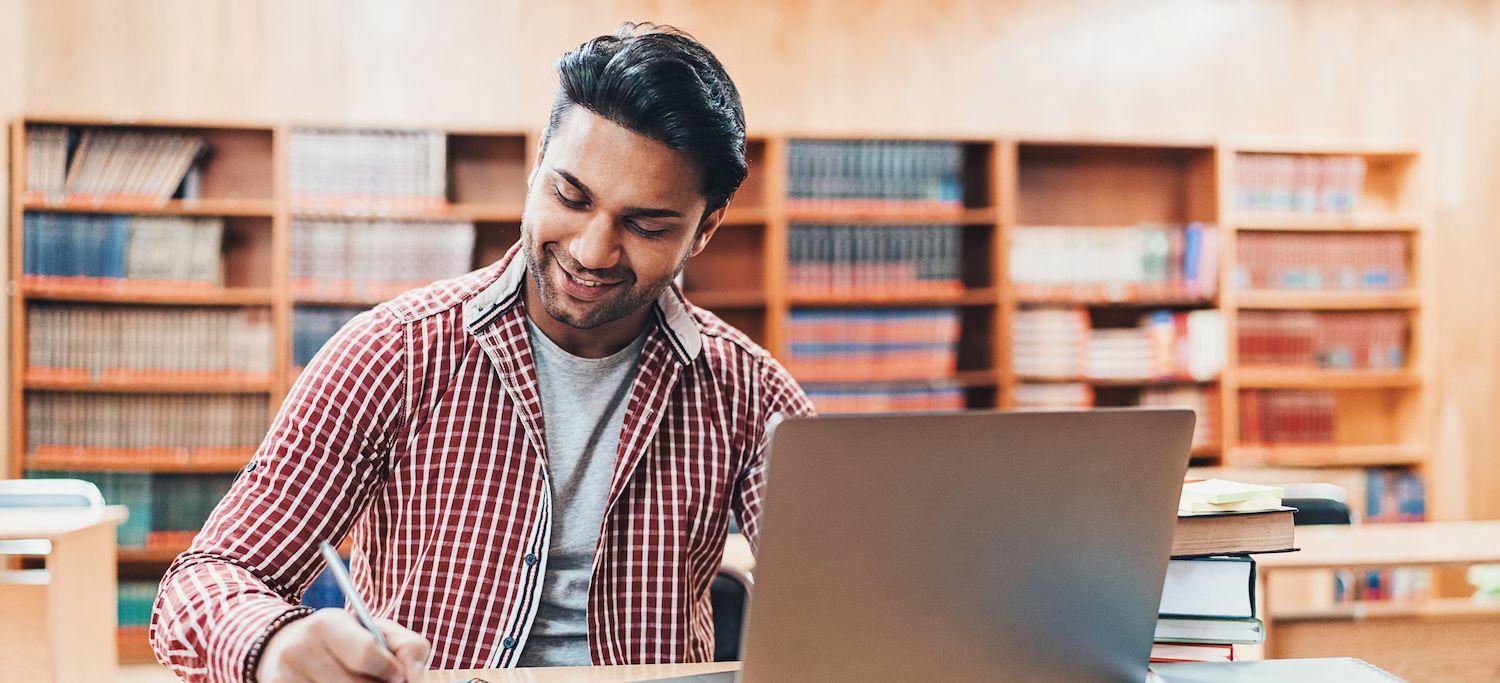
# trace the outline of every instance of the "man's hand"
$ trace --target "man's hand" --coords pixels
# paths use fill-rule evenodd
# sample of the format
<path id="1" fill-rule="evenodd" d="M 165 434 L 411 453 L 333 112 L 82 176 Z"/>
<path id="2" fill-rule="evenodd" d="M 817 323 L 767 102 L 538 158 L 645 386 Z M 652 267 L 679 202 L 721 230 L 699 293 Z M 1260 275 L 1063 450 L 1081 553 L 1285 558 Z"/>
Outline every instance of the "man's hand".
<path id="1" fill-rule="evenodd" d="M 291 683 L 335 681 L 383 681 L 389 683 L 420 683 L 430 644 L 421 636 L 392 621 L 377 618 L 377 623 L 392 652 L 387 653 L 349 611 L 329 608 L 285 625 L 269 639 L 258 663 L 256 676 L 259 683 Z"/>

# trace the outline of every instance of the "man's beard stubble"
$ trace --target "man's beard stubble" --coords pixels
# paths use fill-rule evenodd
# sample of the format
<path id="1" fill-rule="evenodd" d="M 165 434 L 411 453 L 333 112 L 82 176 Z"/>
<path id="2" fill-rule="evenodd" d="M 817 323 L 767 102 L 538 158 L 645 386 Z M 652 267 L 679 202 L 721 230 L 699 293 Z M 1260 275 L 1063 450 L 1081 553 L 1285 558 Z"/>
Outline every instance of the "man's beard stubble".
<path id="1" fill-rule="evenodd" d="M 623 268 L 618 271 L 601 271 L 608 274 L 599 278 L 606 280 L 622 280 L 620 292 L 609 298 L 597 302 L 581 318 L 573 315 L 561 306 L 567 295 L 555 289 L 546 269 L 549 263 L 560 269 L 559 255 L 561 248 L 555 244 L 544 253 L 540 253 L 524 221 L 520 231 L 523 252 L 532 285 L 536 287 L 541 301 L 547 312 L 553 319 L 576 329 L 592 329 L 629 316 L 655 301 L 682 271 L 688 259 L 683 258 L 669 276 L 640 287 L 634 272 Z M 585 274 L 598 271 L 589 271 L 575 264 L 572 271 Z"/>

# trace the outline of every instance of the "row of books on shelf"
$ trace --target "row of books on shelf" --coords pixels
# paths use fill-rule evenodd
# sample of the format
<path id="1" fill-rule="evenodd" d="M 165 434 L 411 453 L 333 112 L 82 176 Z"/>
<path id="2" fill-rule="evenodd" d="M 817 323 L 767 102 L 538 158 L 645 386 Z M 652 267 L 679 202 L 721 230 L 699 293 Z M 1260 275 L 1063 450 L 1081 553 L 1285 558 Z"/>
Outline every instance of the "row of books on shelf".
<path id="1" fill-rule="evenodd" d="M 195 162 L 208 147 L 202 136 L 132 129 L 118 129 L 54 126 L 29 126 L 27 130 L 27 190 L 48 197 L 75 195 L 129 199 L 168 200 L 182 188 L 186 197 L 196 196 L 195 182 L 188 178 Z"/>
<path id="2" fill-rule="evenodd" d="M 212 286 L 222 283 L 221 252 L 224 236 L 223 219 L 53 213 L 26 213 L 23 219 L 23 270 L 29 281 L 48 281 L 59 279 L 101 282 L 129 280 L 170 284 Z"/>
<path id="3" fill-rule="evenodd" d="M 55 478 L 78 479 L 91 482 L 98 488 L 106 504 L 126 506 L 130 514 L 117 528 L 117 540 L 121 547 L 171 546 L 185 546 L 184 534 L 197 533 L 213 509 L 228 491 L 235 478 L 235 474 L 196 474 L 55 470 L 27 470 L 25 477 L 30 478 Z"/>
<path id="4" fill-rule="evenodd" d="M 1135 405 L 1190 408 L 1195 412 L 1196 420 L 1192 443 L 1194 447 L 1216 444 L 1221 441 L 1219 409 L 1220 393 L 1213 388 L 1202 386 L 1171 386 L 1167 387 L 1147 387 L 1140 390 Z M 1038 383 L 1020 382 L 1015 386 L 1013 395 L 1015 407 L 1025 409 L 1058 409 L 1091 408 L 1096 406 L 1097 392 L 1092 385 L 1081 382 Z"/>
<path id="5" fill-rule="evenodd" d="M 263 438 L 269 423 L 269 401 L 262 395 L 158 395 L 58 393 L 48 392 L 29 395 L 25 404 L 27 452 L 50 456 L 48 460 L 64 460 L 73 455 L 82 460 L 98 454 L 98 468 L 109 465 L 104 460 L 120 459 L 119 466 L 129 466 L 132 456 L 169 450 L 229 449 L 237 450 L 255 447 Z"/>
<path id="6" fill-rule="evenodd" d="M 26 350 L 29 376 L 51 376 L 88 381 L 141 375 L 162 376 L 182 374 L 231 378 L 264 376 L 272 370 L 275 342 L 270 309 L 262 307 L 229 308 L 78 305 L 37 304 L 27 308 L 28 345 Z"/>
<path id="7" fill-rule="evenodd" d="M 1241 391 L 1239 398 L 1239 422 L 1240 442 L 1249 445 L 1318 445 L 1335 443 L 1337 400 L 1333 392 L 1320 390 L 1316 391 L 1255 389 Z"/>
<path id="8" fill-rule="evenodd" d="M 1392 370 L 1404 367 L 1409 323 L 1407 314 L 1389 311 L 1363 312 L 1316 312 L 1306 311 L 1276 312 L 1242 311 L 1237 322 L 1238 359 L 1241 366 L 1295 366 L 1345 370 L 1356 369 Z"/>
<path id="9" fill-rule="evenodd" d="M 802 382 L 840 382 L 917 378 L 936 379 L 951 376 L 956 372 L 961 321 L 959 311 L 948 308 L 795 310 L 789 316 L 787 369 Z"/>
<path id="10" fill-rule="evenodd" d="M 907 386 L 812 384 L 805 387 L 808 396 L 820 414 L 963 410 L 965 406 L 964 388 L 949 383 L 935 382 L 931 384 Z"/>
<path id="11" fill-rule="evenodd" d="M 1211 299 L 1217 291 L 1218 269 L 1218 231 L 1213 227 L 1198 222 L 1182 226 L 1144 224 L 1131 226 L 1021 226 L 1012 231 L 1009 258 L 1010 280 L 1021 298 L 1062 297 L 1072 299 Z"/>
<path id="12" fill-rule="evenodd" d="M 294 295 L 312 298 L 332 298 L 353 297 L 387 298 L 434 281 L 459 275 L 471 270 L 476 233 L 474 223 L 442 221 L 430 222 L 382 220 L 309 220 L 295 220 L 292 227 L 290 276 Z"/>
<path id="13" fill-rule="evenodd" d="M 295 367 L 305 367 L 328 340 L 349 321 L 367 309 L 351 307 L 316 307 L 298 306 L 293 309 L 292 333 L 293 337 L 293 363 Z"/>
<path id="14" fill-rule="evenodd" d="M 1237 236 L 1237 262 L 1230 276 L 1236 289 L 1271 290 L 1386 291 L 1408 287 L 1409 241 L 1402 234 L 1317 234 L 1248 233 Z"/>
<path id="15" fill-rule="evenodd" d="M 1235 162 L 1237 167 L 1234 176 L 1234 198 L 1236 209 L 1251 210 L 1348 213 L 1359 209 L 1368 165 L 1363 156 L 1343 155 L 1239 154 Z"/>
<path id="16" fill-rule="evenodd" d="M 1209 479 L 1185 481 L 1179 503 L 1178 522 L 1162 592 L 1154 638 L 1152 661 L 1233 661 L 1236 646 L 1262 643 L 1265 631 L 1256 609 L 1256 564 L 1251 554 L 1294 550 L 1293 509 L 1282 506 L 1282 488 Z"/>
<path id="17" fill-rule="evenodd" d="M 875 140 L 812 140 L 794 139 L 788 143 L 788 207 L 794 209 L 866 210 L 928 208 L 961 210 L 964 195 L 963 146 L 957 142 L 930 142 Z"/>
<path id="18" fill-rule="evenodd" d="M 794 225 L 789 230 L 787 292 L 795 296 L 859 296 L 957 294 L 963 291 L 961 275 L 962 227 L 948 226 Z"/>
<path id="19" fill-rule="evenodd" d="M 1140 380 L 1188 379 L 1206 381 L 1217 377 L 1224 365 L 1224 327 L 1222 318 L 1217 310 L 1157 311 L 1142 315 L 1134 328 L 1094 328 L 1087 309 L 1081 307 L 1021 309 L 1015 314 L 1012 330 L 1013 367 L 1018 375 L 1035 377 Z"/>
<path id="20" fill-rule="evenodd" d="M 289 187 L 293 204 L 300 207 L 336 210 L 372 208 L 396 211 L 425 209 L 445 204 L 447 200 L 447 135 L 441 131 L 409 130 L 361 130 L 326 128 L 297 128 L 291 133 L 288 147 Z"/>

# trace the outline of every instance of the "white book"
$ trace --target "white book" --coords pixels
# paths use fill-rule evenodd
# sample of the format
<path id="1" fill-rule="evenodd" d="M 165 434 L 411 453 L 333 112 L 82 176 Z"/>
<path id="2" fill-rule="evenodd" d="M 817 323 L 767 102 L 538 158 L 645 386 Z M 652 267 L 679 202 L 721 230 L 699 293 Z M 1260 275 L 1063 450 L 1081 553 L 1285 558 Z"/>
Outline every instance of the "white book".
<path id="1" fill-rule="evenodd" d="M 1158 614 L 1199 618 L 1249 618 L 1255 616 L 1254 594 L 1255 562 L 1247 557 L 1225 557 L 1179 560 L 1170 560 L 1167 570 Z"/>

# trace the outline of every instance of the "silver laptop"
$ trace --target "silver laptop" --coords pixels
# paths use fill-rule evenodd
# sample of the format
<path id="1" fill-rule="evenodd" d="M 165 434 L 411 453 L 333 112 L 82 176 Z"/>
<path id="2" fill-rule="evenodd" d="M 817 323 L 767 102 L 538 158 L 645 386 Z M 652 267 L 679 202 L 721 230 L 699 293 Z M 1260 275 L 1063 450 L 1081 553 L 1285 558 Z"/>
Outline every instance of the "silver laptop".
<path id="1" fill-rule="evenodd" d="M 1144 681 L 1183 478 L 1188 461 L 1194 415 L 1188 409 L 1108 409 L 1091 411 L 933 414 L 831 417 L 789 420 L 775 426 L 759 556 L 743 649 L 743 672 L 681 680 L 818 681 L 1009 680 Z"/>

